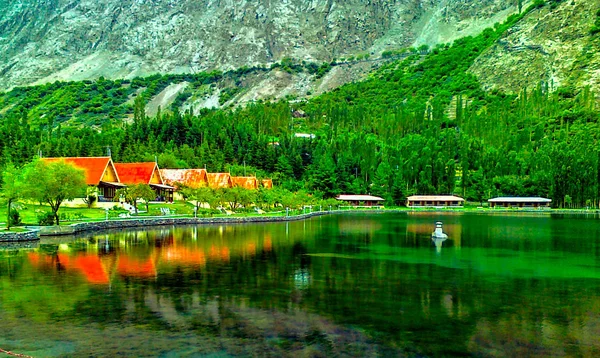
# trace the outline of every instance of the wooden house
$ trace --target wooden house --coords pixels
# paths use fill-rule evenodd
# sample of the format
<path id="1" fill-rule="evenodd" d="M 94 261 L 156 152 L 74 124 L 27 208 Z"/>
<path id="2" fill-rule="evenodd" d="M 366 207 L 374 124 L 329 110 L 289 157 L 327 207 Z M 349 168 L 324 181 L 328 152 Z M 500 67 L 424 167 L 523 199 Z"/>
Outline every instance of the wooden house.
<path id="1" fill-rule="evenodd" d="M 98 189 L 98 197 L 99 201 L 112 201 L 115 195 L 115 190 L 126 186 L 121 181 L 111 157 L 65 157 L 63 158 L 42 158 L 41 160 L 45 162 L 55 162 L 62 161 L 84 171 L 87 185 L 97 187 Z"/>
<path id="2" fill-rule="evenodd" d="M 547 198 L 535 197 L 496 197 L 488 200 L 490 208 L 494 208 L 499 207 L 510 208 L 514 207 L 519 208 L 548 208 L 552 200 Z"/>
<path id="3" fill-rule="evenodd" d="M 144 163 L 115 163 L 115 167 L 118 175 L 122 183 L 128 185 L 145 184 L 150 186 L 157 194 L 156 200 L 173 202 L 173 193 L 174 189 L 172 186 L 165 184 L 162 177 L 157 163 L 153 162 L 146 162 Z"/>
<path id="4" fill-rule="evenodd" d="M 407 206 L 410 207 L 458 207 L 463 205 L 465 200 L 459 197 L 450 195 L 415 195 L 407 198 Z"/>
<path id="5" fill-rule="evenodd" d="M 346 202 L 352 206 L 382 206 L 385 199 L 376 196 L 368 195 L 340 195 L 335 199 Z"/>

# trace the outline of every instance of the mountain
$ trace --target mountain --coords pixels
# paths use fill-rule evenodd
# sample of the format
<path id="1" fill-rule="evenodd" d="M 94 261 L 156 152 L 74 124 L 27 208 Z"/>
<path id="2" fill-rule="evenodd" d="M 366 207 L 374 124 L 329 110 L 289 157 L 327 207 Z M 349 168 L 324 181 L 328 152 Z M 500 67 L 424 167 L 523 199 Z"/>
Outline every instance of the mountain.
<path id="1" fill-rule="evenodd" d="M 255 0 L 251 1 L 203 0 L 0 0 L 0 90 L 19 86 L 65 80 L 73 80 L 130 78 L 158 73 L 192 73 L 215 69 L 223 70 L 278 62 L 287 57 L 320 63 L 364 53 L 379 55 L 383 50 L 450 42 L 456 38 L 476 33 L 515 12 L 514 0 L 481 0 L 476 2 L 464 0 L 343 0 Z M 333 78 L 333 88 L 339 84 Z"/>
<path id="2" fill-rule="evenodd" d="M 552 89 L 561 86 L 573 89 L 589 86 L 596 94 L 600 96 L 600 33 L 592 31 L 595 22 L 600 29 L 600 3 L 596 0 L 569 0 L 567 1 L 553 1 L 550 6 L 541 7 L 531 12 L 489 49 L 472 65 L 471 72 L 477 76 L 485 89 L 497 89 L 510 92 L 518 92 L 522 89 L 535 87 L 539 82 L 546 82 Z"/>

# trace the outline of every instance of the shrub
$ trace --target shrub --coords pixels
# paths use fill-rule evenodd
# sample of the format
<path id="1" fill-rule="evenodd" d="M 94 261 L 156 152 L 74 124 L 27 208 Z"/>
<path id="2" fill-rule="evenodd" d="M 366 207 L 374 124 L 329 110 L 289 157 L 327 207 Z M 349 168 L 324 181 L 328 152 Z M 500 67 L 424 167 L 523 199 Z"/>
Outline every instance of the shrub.
<path id="1" fill-rule="evenodd" d="M 55 224 L 55 218 L 53 213 L 51 212 L 46 212 L 44 213 L 43 213 L 37 217 L 38 221 L 39 226 L 50 226 Z"/>
<path id="2" fill-rule="evenodd" d="M 22 219 L 21 221 L 20 213 L 15 209 L 11 209 L 9 217 L 9 220 L 10 226 L 18 226 L 22 224 Z"/>

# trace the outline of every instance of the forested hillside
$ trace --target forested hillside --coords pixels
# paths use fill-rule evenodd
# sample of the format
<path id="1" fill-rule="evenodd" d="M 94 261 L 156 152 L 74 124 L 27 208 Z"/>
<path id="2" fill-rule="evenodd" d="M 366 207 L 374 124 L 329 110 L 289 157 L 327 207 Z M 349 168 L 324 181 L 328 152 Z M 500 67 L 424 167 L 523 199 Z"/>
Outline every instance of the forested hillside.
<path id="1" fill-rule="evenodd" d="M 499 195 L 544 196 L 552 198 L 555 206 L 597 206 L 600 201 L 600 149 L 598 145 L 600 115 L 595 97 L 589 88 L 565 87 L 553 88 L 546 82 L 534 88 L 524 88 L 517 94 L 484 91 L 477 78 L 468 71 L 476 59 L 523 17 L 512 15 L 505 23 L 486 30 L 476 37 L 467 37 L 432 49 L 427 56 L 413 55 L 384 64 L 365 81 L 353 83 L 307 101 L 258 102 L 242 108 L 223 110 L 201 110 L 199 114 L 164 111 L 151 118 L 145 115 L 145 96 L 139 96 L 130 104 L 133 115 L 132 123 L 99 120 L 97 126 L 62 126 L 59 119 L 70 107 L 56 108 L 51 101 L 54 97 L 64 103 L 59 90 L 49 85 L 20 90 L 23 98 L 18 106 L 8 107 L 1 113 L 1 162 L 26 163 L 40 151 L 47 156 L 103 155 L 109 147 L 116 161 L 158 160 L 161 167 L 206 167 L 210 171 L 230 170 L 237 175 L 242 169 L 274 178 L 276 184 L 292 190 L 305 188 L 327 198 L 340 193 L 369 193 L 383 196 L 391 203 L 401 203 L 410 194 L 456 193 L 476 202 Z M 100 80 L 92 83 L 98 87 L 110 86 L 109 95 L 90 102 L 89 109 L 100 108 L 104 116 L 118 115 L 128 95 L 117 82 Z M 28 100 L 48 101 L 47 116 L 29 113 Z M 191 80 L 210 83 L 217 74 L 207 73 Z M 5 102 L 14 92 L 0 96 Z M 78 81 L 67 86 L 86 86 Z M 41 118 L 38 123 L 30 123 L 30 118 Z M 294 134 L 314 134 L 314 138 Z"/>

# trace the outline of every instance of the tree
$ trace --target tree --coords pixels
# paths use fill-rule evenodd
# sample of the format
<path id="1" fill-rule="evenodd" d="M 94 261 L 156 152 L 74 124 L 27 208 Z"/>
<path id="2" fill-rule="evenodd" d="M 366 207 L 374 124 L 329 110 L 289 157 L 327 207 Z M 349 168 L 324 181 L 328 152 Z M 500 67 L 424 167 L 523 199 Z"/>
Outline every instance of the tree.
<path id="1" fill-rule="evenodd" d="M 52 162 L 46 162 L 42 160 L 37 160 L 25 166 L 23 170 L 22 191 L 23 197 L 43 203 L 49 204 L 54 215 L 56 224 L 59 225 L 59 219 L 58 212 L 63 202 L 69 200 L 84 196 L 86 191 L 86 183 L 84 171 L 62 161 Z"/>
<path id="2" fill-rule="evenodd" d="M 196 201 L 196 209 L 198 209 L 202 203 L 208 203 L 212 207 L 214 202 L 215 194 L 214 190 L 208 187 L 203 187 L 199 188 L 185 188 L 181 190 L 183 194 L 187 200 L 192 200 Z"/>
<path id="3" fill-rule="evenodd" d="M 97 200 L 98 196 L 97 195 L 98 188 L 96 187 L 88 187 L 86 191 L 86 195 L 83 199 L 84 202 L 87 206 L 89 210 Z"/>
<path id="4" fill-rule="evenodd" d="M 20 195 L 20 188 L 21 184 L 19 171 L 16 169 L 12 163 L 8 163 L 2 174 L 2 188 L 1 192 L 2 196 L 7 202 L 7 217 L 6 226 L 8 231 L 10 229 L 11 221 L 11 207 L 13 202 L 19 199 Z"/>
<path id="5" fill-rule="evenodd" d="M 156 198 L 156 193 L 148 185 L 144 184 L 135 184 L 123 189 L 119 189 L 117 192 L 117 196 L 123 196 L 127 202 L 130 202 L 134 207 L 136 215 L 138 214 L 138 206 L 137 208 L 138 200 L 140 199 L 144 200 L 146 205 L 146 209 L 148 212 L 148 205 L 150 201 Z"/>

